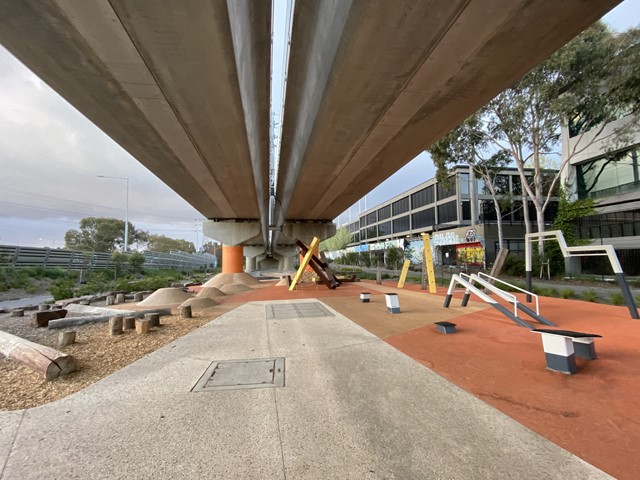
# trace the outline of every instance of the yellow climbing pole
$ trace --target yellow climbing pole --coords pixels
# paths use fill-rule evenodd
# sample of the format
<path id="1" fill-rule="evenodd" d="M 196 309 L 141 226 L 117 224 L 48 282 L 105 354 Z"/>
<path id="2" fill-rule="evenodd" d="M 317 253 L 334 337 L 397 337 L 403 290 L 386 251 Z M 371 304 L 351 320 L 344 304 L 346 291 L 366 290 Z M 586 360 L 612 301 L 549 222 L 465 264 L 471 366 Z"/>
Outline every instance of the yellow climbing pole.
<path id="1" fill-rule="evenodd" d="M 308 250 L 303 259 L 296 274 L 293 279 L 289 288 L 290 291 L 293 291 L 301 278 L 305 270 L 308 265 L 315 250 L 319 243 L 319 237 L 314 237 L 310 245 Z"/>
<path id="2" fill-rule="evenodd" d="M 423 233 L 422 235 L 424 247 L 424 255 L 426 267 L 430 293 L 436 293 L 436 286 L 435 273 L 432 254 L 430 242 L 430 238 L 429 234 Z"/>

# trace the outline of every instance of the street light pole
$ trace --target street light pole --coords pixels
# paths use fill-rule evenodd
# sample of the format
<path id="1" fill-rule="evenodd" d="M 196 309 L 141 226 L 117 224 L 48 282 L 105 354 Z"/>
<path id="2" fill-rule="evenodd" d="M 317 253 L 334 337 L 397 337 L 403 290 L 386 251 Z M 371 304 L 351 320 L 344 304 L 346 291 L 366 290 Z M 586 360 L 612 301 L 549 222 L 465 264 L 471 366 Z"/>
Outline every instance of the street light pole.
<path id="1" fill-rule="evenodd" d="M 129 177 L 120 177 L 112 176 L 98 175 L 99 178 L 117 179 L 121 180 L 125 180 L 126 184 L 126 192 L 125 215 L 125 222 L 124 243 L 124 252 L 128 252 L 128 214 L 129 192 Z"/>

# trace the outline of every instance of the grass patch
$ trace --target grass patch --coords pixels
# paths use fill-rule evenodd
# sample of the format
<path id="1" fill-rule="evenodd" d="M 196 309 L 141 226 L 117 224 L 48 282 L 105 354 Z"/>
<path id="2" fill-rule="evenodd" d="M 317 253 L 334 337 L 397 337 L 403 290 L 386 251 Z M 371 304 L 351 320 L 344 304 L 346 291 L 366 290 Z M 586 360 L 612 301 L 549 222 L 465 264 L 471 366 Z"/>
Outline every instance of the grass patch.
<path id="1" fill-rule="evenodd" d="M 560 296 L 565 299 L 569 299 L 577 297 L 575 291 L 569 288 L 568 288 L 560 291 Z"/>
<path id="2" fill-rule="evenodd" d="M 595 291 L 591 290 L 585 290 L 582 296 L 585 301 L 596 303 L 598 299 L 597 294 Z"/>
<path id="3" fill-rule="evenodd" d="M 613 305 L 618 305 L 616 306 L 625 305 L 625 303 L 624 296 L 619 292 L 614 292 L 611 296 L 611 301 Z"/>

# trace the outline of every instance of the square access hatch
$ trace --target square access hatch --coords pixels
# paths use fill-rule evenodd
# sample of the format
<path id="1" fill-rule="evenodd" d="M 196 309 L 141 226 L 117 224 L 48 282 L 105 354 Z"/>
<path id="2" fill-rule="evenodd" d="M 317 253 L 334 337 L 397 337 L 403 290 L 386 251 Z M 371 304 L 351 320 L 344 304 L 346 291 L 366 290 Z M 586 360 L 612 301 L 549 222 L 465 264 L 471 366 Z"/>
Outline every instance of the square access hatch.
<path id="1" fill-rule="evenodd" d="M 284 319 L 307 318 L 334 316 L 335 315 L 319 302 L 298 302 L 296 303 L 273 303 L 265 305 L 266 315 L 266 319 Z"/>
<path id="2" fill-rule="evenodd" d="M 203 392 L 221 390 L 284 387 L 284 381 L 285 365 L 283 356 L 278 358 L 217 361 L 211 363 L 191 392 Z"/>

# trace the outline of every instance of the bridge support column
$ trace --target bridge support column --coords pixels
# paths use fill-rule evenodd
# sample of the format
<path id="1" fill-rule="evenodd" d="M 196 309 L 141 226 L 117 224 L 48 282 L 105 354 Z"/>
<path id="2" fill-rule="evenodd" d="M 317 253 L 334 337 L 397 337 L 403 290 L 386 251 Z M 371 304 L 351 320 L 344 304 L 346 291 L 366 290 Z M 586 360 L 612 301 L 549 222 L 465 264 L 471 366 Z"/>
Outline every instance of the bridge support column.
<path id="1" fill-rule="evenodd" d="M 256 270 L 256 257 L 246 256 L 245 257 L 245 271 L 246 273 L 250 273 L 255 270 Z"/>
<path id="2" fill-rule="evenodd" d="M 243 246 L 237 246 L 223 245 L 222 250 L 222 273 L 224 274 L 243 273 Z"/>
<path id="3" fill-rule="evenodd" d="M 294 270 L 294 264 L 295 266 L 294 257 L 289 256 L 291 257 L 283 257 L 284 260 L 283 265 L 283 271 L 290 271 Z"/>
<path id="4" fill-rule="evenodd" d="M 297 247 L 291 246 L 280 246 L 273 251 L 280 256 L 281 263 L 280 261 L 279 269 L 283 271 L 290 271 L 294 270 L 295 259 L 297 256 Z"/>
<path id="5" fill-rule="evenodd" d="M 261 227 L 259 221 L 212 220 L 208 220 L 203 223 L 203 231 L 206 236 L 218 240 L 223 244 L 222 249 L 222 270 L 220 282 L 224 283 L 224 279 L 229 275 L 243 274 L 244 270 L 243 266 L 245 253 L 243 243 L 250 242 L 262 242 Z M 256 254 L 247 256 L 255 257 Z"/>
<path id="6" fill-rule="evenodd" d="M 293 240 L 298 239 L 306 244 L 310 244 L 314 237 L 318 237 L 321 241 L 331 237 L 336 234 L 336 225 L 332 222 L 318 222 L 300 223 L 293 222 L 284 224 L 282 232 L 284 236 L 288 237 Z"/>

